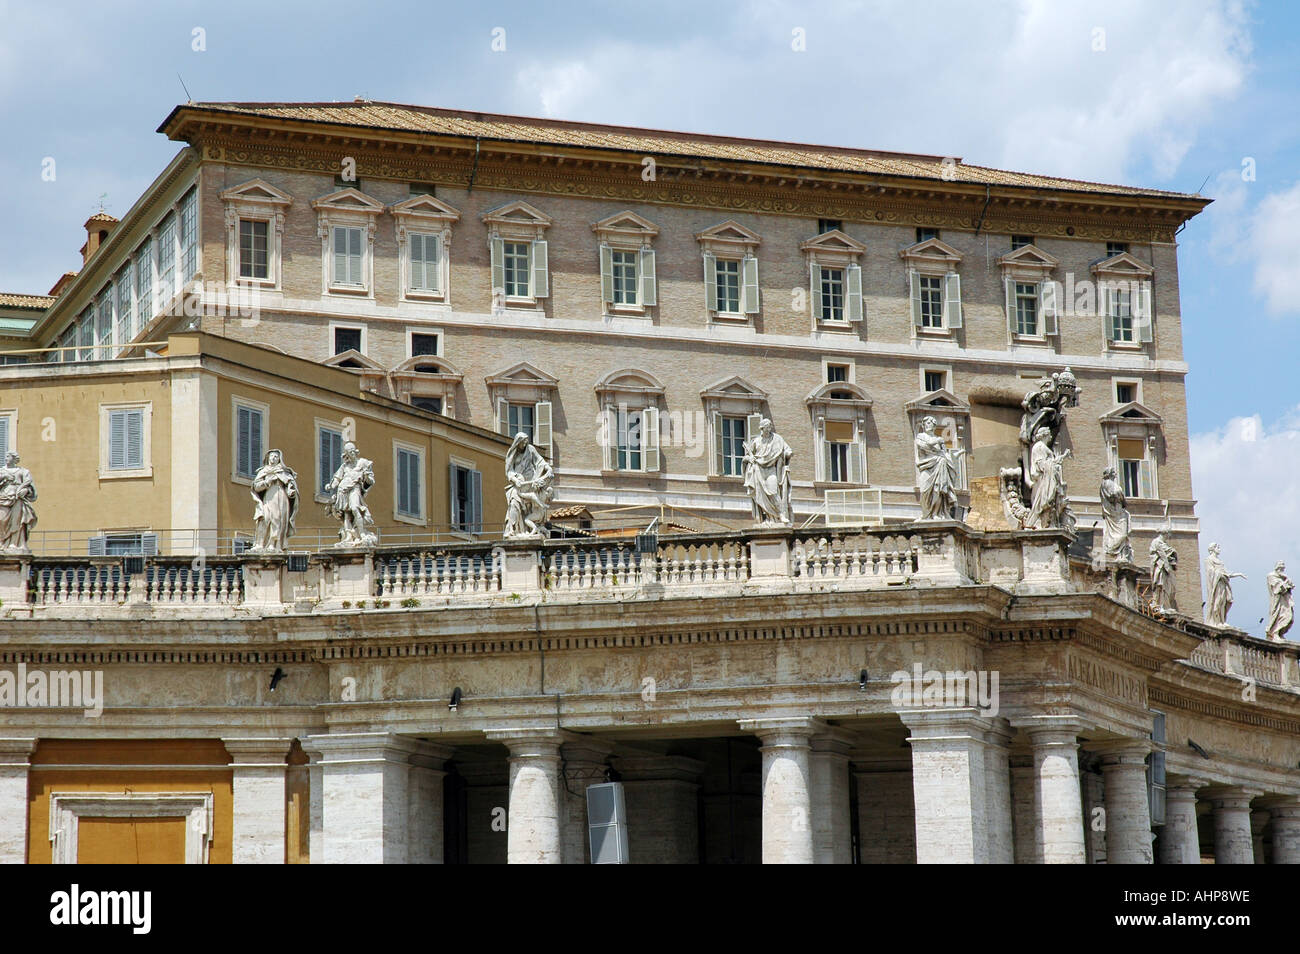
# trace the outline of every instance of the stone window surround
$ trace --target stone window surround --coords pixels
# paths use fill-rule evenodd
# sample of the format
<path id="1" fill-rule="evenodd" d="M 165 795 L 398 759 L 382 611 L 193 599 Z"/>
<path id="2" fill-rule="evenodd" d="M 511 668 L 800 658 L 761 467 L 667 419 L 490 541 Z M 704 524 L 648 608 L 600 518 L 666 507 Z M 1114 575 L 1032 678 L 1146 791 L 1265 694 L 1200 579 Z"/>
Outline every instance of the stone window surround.
<path id="1" fill-rule="evenodd" d="M 526 362 L 521 362 L 500 372 L 487 376 L 485 380 L 496 429 L 500 430 L 501 403 L 520 405 L 532 405 L 547 404 L 552 406 L 551 416 L 544 427 L 549 440 L 540 441 L 539 428 L 541 413 L 534 420 L 534 444 L 543 455 L 549 459 L 553 455 L 554 435 L 553 407 L 559 383 L 558 379 Z M 513 439 L 513 435 L 506 433 L 507 437 Z"/>
<path id="2" fill-rule="evenodd" d="M 19 412 L 17 408 L 0 408 L 0 418 L 7 419 L 6 447 L 2 449 L 4 453 L 12 452 L 19 453 L 17 441 Z"/>
<path id="3" fill-rule="evenodd" d="M 617 414 L 620 408 L 629 411 L 654 411 L 652 425 L 657 427 L 665 390 L 661 382 L 652 374 L 632 368 L 625 368 L 607 374 L 596 383 L 595 390 L 602 420 L 601 434 L 604 445 L 602 449 L 602 472 L 606 474 L 659 473 L 661 468 L 648 466 L 646 459 L 650 446 L 647 441 L 647 429 L 643 418 L 641 438 L 643 468 L 637 471 L 617 469 Z M 655 456 L 661 460 L 661 442 L 656 440 L 654 444 Z"/>
<path id="4" fill-rule="evenodd" d="M 82 817 L 141 818 L 180 817 L 186 818 L 185 864 L 208 864 L 210 846 L 214 836 L 214 798 L 212 792 L 198 792 L 120 793 L 116 792 L 51 792 L 49 828 L 53 864 L 77 864 L 79 821 Z"/>
<path id="5" fill-rule="evenodd" d="M 643 253 L 654 254 L 653 243 L 661 230 L 649 220 L 627 209 L 597 222 L 590 226 L 598 239 L 602 270 L 606 250 L 638 253 L 636 266 L 637 302 L 633 305 L 613 303 L 605 300 L 602 293 L 602 303 L 607 317 L 648 316 L 650 308 L 657 307 L 657 288 L 654 302 L 647 303 L 644 296 L 645 277 L 642 271 Z"/>
<path id="6" fill-rule="evenodd" d="M 416 325 L 406 327 L 406 353 L 408 357 L 413 357 L 413 335 L 418 334 L 436 336 L 438 345 L 436 355 L 423 355 L 419 357 L 441 357 L 444 350 L 446 338 L 444 331 L 441 327 L 429 327 Z"/>
<path id="7" fill-rule="evenodd" d="M 812 420 L 815 484 L 839 488 L 847 486 L 868 486 L 865 435 L 867 418 L 874 402 L 866 392 L 853 382 L 836 382 L 820 385 L 804 399 Z M 828 423 L 852 423 L 854 431 L 853 443 L 857 447 L 862 470 L 859 482 L 830 482 L 826 468 L 824 450 L 826 425 Z M 829 397 L 831 391 L 849 391 L 855 397 L 845 399 Z"/>
<path id="8" fill-rule="evenodd" d="M 150 478 L 153 476 L 151 449 L 152 401 L 135 402 L 103 403 L 99 404 L 100 432 L 100 461 L 98 479 L 103 480 Z M 120 410 L 143 410 L 141 451 L 142 468 L 110 470 L 109 465 L 110 443 L 110 412 Z"/>
<path id="9" fill-rule="evenodd" d="M 1154 301 L 1152 293 L 1153 268 L 1126 251 L 1095 263 L 1090 268 L 1096 287 L 1095 297 L 1097 312 L 1102 321 L 1103 347 L 1108 350 L 1123 352 L 1141 352 L 1149 342 L 1143 341 L 1137 323 L 1139 316 L 1139 304 L 1131 301 L 1130 310 L 1134 320 L 1134 341 L 1114 341 L 1107 333 L 1105 307 L 1102 298 L 1102 287 L 1104 283 L 1120 282 L 1127 285 L 1137 281 L 1141 286 L 1141 292 L 1146 298 L 1147 320 L 1151 323 L 1150 330 L 1153 331 L 1154 319 Z"/>
<path id="10" fill-rule="evenodd" d="M 425 449 L 418 445 L 396 439 L 392 439 L 393 519 L 397 522 L 417 526 L 428 526 L 428 508 L 427 503 L 429 484 Z M 416 455 L 418 461 L 419 481 L 419 516 L 414 516 L 398 511 L 398 502 L 400 498 L 400 470 L 398 464 L 398 450 Z"/>
<path id="11" fill-rule="evenodd" d="M 409 404 L 411 398 L 439 398 L 442 402 L 442 416 L 456 418 L 455 410 L 458 405 L 456 394 L 463 385 L 464 375 L 441 354 L 436 356 L 426 355 L 408 357 L 388 372 L 377 377 L 391 380 L 396 390 L 395 399 Z M 435 365 L 442 370 L 436 373 L 415 370 L 425 364 Z"/>
<path id="12" fill-rule="evenodd" d="M 1118 406 L 1122 406 L 1117 397 L 1117 386 L 1122 384 L 1125 385 L 1130 385 L 1134 387 L 1134 400 L 1139 404 L 1144 404 L 1143 381 L 1142 377 L 1130 377 L 1116 376 L 1111 378 L 1111 400 Z"/>
<path id="13" fill-rule="evenodd" d="M 399 263 L 400 299 L 406 301 L 450 303 L 450 270 L 449 265 L 453 226 L 460 218 L 459 211 L 431 195 L 421 194 L 387 207 L 387 211 L 394 217 Z M 434 235 L 438 241 L 439 291 L 411 289 L 410 284 L 410 236 L 413 232 Z"/>
<path id="14" fill-rule="evenodd" d="M 232 188 L 222 191 L 219 196 L 225 205 L 225 221 L 227 232 L 227 260 L 226 285 L 253 285 L 268 290 L 279 291 L 282 287 L 282 255 L 284 226 L 286 210 L 292 203 L 292 197 L 259 178 L 255 178 Z M 241 219 L 268 222 L 268 275 L 267 279 L 241 278 L 239 272 L 239 258 L 240 248 L 239 223 Z"/>
<path id="15" fill-rule="evenodd" d="M 1056 331 L 1049 333 L 1046 329 L 1046 323 L 1043 307 L 1043 282 L 1053 281 L 1052 274 L 1059 266 L 1059 260 L 1031 244 L 1022 247 L 999 258 L 997 263 L 1002 273 L 1004 292 L 1009 282 L 1032 283 L 1039 286 L 1038 335 L 1022 335 L 1015 332 L 1014 315 L 1008 310 L 1006 317 L 1009 344 L 1026 343 L 1042 345 L 1049 343 L 1048 339 L 1059 333 L 1060 289 L 1058 284 L 1055 295 L 1057 314 Z"/>
<path id="16" fill-rule="evenodd" d="M 312 486 L 313 498 L 317 503 L 329 503 L 329 495 L 320 492 L 320 488 L 332 477 L 334 473 L 324 474 L 320 473 L 321 439 L 321 431 L 325 429 L 341 434 L 344 443 L 350 440 L 348 427 L 341 421 L 330 421 L 316 416 L 313 420 L 313 441 L 314 457 L 313 468 L 316 478 Z"/>
<path id="17" fill-rule="evenodd" d="M 238 473 L 239 439 L 239 431 L 238 412 L 241 407 L 260 413 L 262 418 L 262 437 L 263 441 L 262 456 L 271 449 L 270 432 L 270 408 L 268 404 L 238 395 L 231 395 L 231 471 L 230 478 L 232 482 L 251 487 L 253 478 L 243 476 Z M 254 473 L 261 464 L 261 455 L 254 460 Z"/>
<path id="18" fill-rule="evenodd" d="M 490 260 L 493 241 L 499 239 L 506 242 L 546 242 L 546 231 L 553 223 L 553 219 L 523 200 L 515 200 L 481 215 L 481 220 L 487 228 Z M 505 297 L 502 289 L 501 307 L 543 311 L 541 299 L 549 296 L 549 260 L 547 269 L 548 277 L 548 287 L 542 295 L 533 286 L 537 266 L 530 247 L 529 270 L 529 295 Z M 492 289 L 493 307 L 497 305 L 495 288 Z M 521 213 L 526 218 L 521 218 L 511 213 Z"/>
<path id="19" fill-rule="evenodd" d="M 348 186 L 311 201 L 311 205 L 317 214 L 317 231 L 322 245 L 322 295 L 374 300 L 374 242 L 378 216 L 385 211 L 385 206 L 377 200 L 355 188 Z M 361 286 L 335 284 L 333 272 L 333 230 L 338 227 L 363 229 L 362 254 L 362 282 Z"/>
<path id="20" fill-rule="evenodd" d="M 751 322 L 761 309 L 761 291 L 760 302 L 754 311 L 747 312 L 744 296 L 744 267 L 746 259 L 756 259 L 761 239 L 757 234 L 731 219 L 694 234 L 701 250 L 704 267 L 705 282 L 709 280 L 707 259 L 710 255 L 717 261 L 739 261 L 740 303 L 741 312 L 735 313 L 708 309 L 709 320 L 727 324 L 745 324 Z M 706 286 L 706 305 L 709 291 Z"/>
<path id="21" fill-rule="evenodd" d="M 1099 417 L 1106 449 L 1108 466 L 1119 469 L 1118 444 L 1119 439 L 1134 439 L 1143 441 L 1150 477 L 1152 493 L 1151 497 L 1138 498 L 1160 500 L 1158 463 L 1164 439 L 1163 418 L 1137 401 L 1122 405 L 1118 405 Z M 1138 412 L 1140 416 L 1125 416 L 1132 411 Z"/>
<path id="22" fill-rule="evenodd" d="M 744 475 L 724 475 L 719 471 L 717 456 L 720 438 L 718 428 L 720 416 L 751 418 L 756 415 L 770 418 L 769 394 L 739 376 L 732 376 L 703 389 L 700 393 L 708 429 L 708 442 L 709 476 L 720 480 L 741 481 Z M 747 431 L 746 439 L 752 439 L 753 435 Z"/>
<path id="23" fill-rule="evenodd" d="M 960 308 L 960 286 L 959 267 L 963 257 L 957 250 L 935 237 L 915 243 L 900 250 L 899 255 L 907 269 L 909 305 L 912 297 L 911 283 L 913 274 L 923 277 L 937 277 L 943 280 L 941 287 L 941 312 L 944 317 L 943 327 L 922 327 L 911 321 L 913 338 L 923 337 L 952 338 L 957 326 L 950 326 L 947 316 L 947 280 L 950 275 L 957 276 L 958 302 Z"/>
<path id="24" fill-rule="evenodd" d="M 826 329 L 848 332 L 853 324 L 864 320 L 864 315 L 856 319 L 849 316 L 850 280 L 849 272 L 856 267 L 859 271 L 859 286 L 861 286 L 860 263 L 867 246 L 838 229 L 818 235 L 800 244 L 800 250 L 804 252 L 808 264 L 810 298 L 809 309 L 813 330 Z M 819 268 L 835 268 L 844 270 L 844 300 L 845 318 L 841 320 L 829 320 L 820 318 L 820 279 Z"/>
<path id="25" fill-rule="evenodd" d="M 366 355 L 368 346 L 368 332 L 367 325 L 361 322 L 338 320 L 330 320 L 328 324 L 327 348 L 329 353 L 326 362 L 344 352 L 335 352 L 335 331 L 339 329 L 346 330 L 360 331 L 360 346 L 358 350 L 361 355 Z"/>
<path id="26" fill-rule="evenodd" d="M 850 356 L 822 356 L 821 363 L 822 372 L 821 377 L 821 383 L 829 383 L 829 367 L 833 365 L 847 367 L 847 375 L 846 379 L 848 383 L 856 383 L 856 360 Z"/>

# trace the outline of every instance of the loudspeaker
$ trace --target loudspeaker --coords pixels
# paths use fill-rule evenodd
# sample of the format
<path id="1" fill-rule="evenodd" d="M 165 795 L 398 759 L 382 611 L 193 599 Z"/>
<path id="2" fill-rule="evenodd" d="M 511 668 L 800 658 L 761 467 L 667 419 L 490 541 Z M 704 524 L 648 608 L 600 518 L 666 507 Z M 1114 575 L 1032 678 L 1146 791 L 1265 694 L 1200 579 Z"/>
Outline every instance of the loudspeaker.
<path id="1" fill-rule="evenodd" d="M 591 864 L 629 864 L 627 830 L 623 786 L 619 781 L 590 785 L 586 790 Z"/>

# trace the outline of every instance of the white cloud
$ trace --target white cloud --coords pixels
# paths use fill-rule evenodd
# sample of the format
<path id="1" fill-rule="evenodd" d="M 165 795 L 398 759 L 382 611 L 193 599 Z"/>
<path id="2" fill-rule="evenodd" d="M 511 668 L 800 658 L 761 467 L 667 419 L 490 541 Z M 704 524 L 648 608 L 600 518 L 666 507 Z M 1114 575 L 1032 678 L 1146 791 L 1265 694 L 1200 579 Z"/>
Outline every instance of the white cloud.
<path id="1" fill-rule="evenodd" d="M 1234 581 L 1234 605 L 1227 620 L 1230 624 L 1262 637 L 1264 627 L 1257 621 L 1267 613 L 1266 576 L 1278 559 L 1286 560 L 1290 574 L 1300 573 L 1300 405 L 1266 429 L 1259 416 L 1232 419 L 1223 429 L 1191 437 L 1191 466 L 1201 528 L 1202 560 L 1210 542 L 1221 543 L 1223 560 L 1231 571 L 1245 573 L 1249 579 Z"/>
<path id="2" fill-rule="evenodd" d="M 707 34 L 675 29 L 632 40 L 580 31 L 571 49 L 540 52 L 515 74 L 520 107 L 568 118 L 962 156 L 969 162 L 1107 181 L 1172 176 L 1206 123 L 1241 91 L 1250 69 L 1249 20 L 1240 4 L 1218 0 L 1112 5 L 1093 10 L 1042 0 L 1012 5 L 956 4 L 869 5 L 845 2 L 809 8 L 788 0 L 755 0 L 701 20 L 682 15 L 674 24 L 707 23 Z M 798 26 L 806 32 L 807 52 L 791 50 L 791 31 Z"/>
<path id="3" fill-rule="evenodd" d="M 1296 261 L 1296 249 L 1300 244 L 1300 181 L 1287 190 L 1270 194 L 1260 202 L 1251 219 L 1251 246 L 1255 261 L 1254 290 L 1264 298 L 1267 311 L 1274 315 L 1300 315 L 1300 268 Z"/>

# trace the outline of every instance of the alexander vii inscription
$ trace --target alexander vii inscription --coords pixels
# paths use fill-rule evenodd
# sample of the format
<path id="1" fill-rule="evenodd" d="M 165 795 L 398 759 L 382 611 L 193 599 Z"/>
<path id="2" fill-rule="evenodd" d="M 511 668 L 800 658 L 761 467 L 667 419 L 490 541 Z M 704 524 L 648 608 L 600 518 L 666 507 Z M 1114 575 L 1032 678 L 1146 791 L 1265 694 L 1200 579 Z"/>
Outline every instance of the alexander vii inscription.
<path id="1" fill-rule="evenodd" d="M 1068 659 L 1068 674 L 1071 679 L 1121 700 L 1146 706 L 1146 689 L 1143 681 L 1124 672 L 1104 666 L 1091 660 L 1072 655 Z"/>

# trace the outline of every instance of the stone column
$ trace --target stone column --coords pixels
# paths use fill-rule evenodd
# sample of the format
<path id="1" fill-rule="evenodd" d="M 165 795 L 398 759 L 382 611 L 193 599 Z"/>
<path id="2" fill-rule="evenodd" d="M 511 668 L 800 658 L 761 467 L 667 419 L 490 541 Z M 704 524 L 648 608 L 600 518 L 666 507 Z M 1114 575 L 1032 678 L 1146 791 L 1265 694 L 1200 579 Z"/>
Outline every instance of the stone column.
<path id="1" fill-rule="evenodd" d="M 1150 750 L 1150 742 L 1145 740 L 1124 740 L 1092 745 L 1088 748 L 1100 755 L 1104 784 L 1107 864 L 1153 864 L 1152 836 L 1145 759 Z"/>
<path id="2" fill-rule="evenodd" d="M 1253 864 L 1255 859 L 1250 814 L 1250 802 L 1259 793 L 1236 786 L 1212 786 L 1204 792 L 1213 807 L 1215 864 Z"/>
<path id="3" fill-rule="evenodd" d="M 253 738 L 249 739 L 222 739 L 227 751 L 231 756 L 233 808 L 232 860 L 236 864 L 285 864 L 287 794 L 286 789 L 287 757 L 293 740 L 288 738 Z"/>
<path id="4" fill-rule="evenodd" d="M 699 783 L 706 766 L 697 760 L 678 756 L 635 756 L 615 759 L 614 764 L 623 781 L 628 824 L 630 862 L 636 864 L 699 864 Z"/>
<path id="5" fill-rule="evenodd" d="M 854 757 L 854 773 L 858 794 L 859 844 L 859 864 L 911 864 L 916 862 L 915 829 L 915 815 L 913 805 L 913 790 L 910 766 L 861 757 Z"/>
<path id="6" fill-rule="evenodd" d="M 563 775 L 561 779 L 563 808 L 562 825 L 563 861 L 567 864 L 585 864 L 590 862 L 590 849 L 586 792 L 587 786 L 608 781 L 608 760 L 614 746 L 586 736 L 562 744 L 561 750 Z"/>
<path id="7" fill-rule="evenodd" d="M 1197 817 L 1197 791 L 1205 785 L 1203 780 L 1171 775 L 1167 776 L 1166 793 L 1166 822 L 1160 833 L 1160 860 L 1162 864 L 1201 864 Z"/>
<path id="8" fill-rule="evenodd" d="M 1080 754 L 1080 782 L 1082 793 L 1086 864 L 1104 864 L 1107 860 L 1105 814 L 1105 782 L 1100 767 L 1100 758 L 1096 756 L 1085 758 Z"/>
<path id="9" fill-rule="evenodd" d="M 1264 832 L 1270 820 L 1270 813 L 1256 805 L 1251 812 L 1252 844 L 1252 850 L 1255 864 L 1267 864 L 1271 853 L 1271 846 L 1265 843 Z"/>
<path id="10" fill-rule="evenodd" d="M 898 714 L 910 731 L 908 740 L 911 745 L 917 856 L 917 863 L 987 863 L 989 859 L 988 819 L 988 786 L 985 762 L 985 737 L 994 726 L 974 708 L 903 710 Z"/>
<path id="11" fill-rule="evenodd" d="M 1037 824 L 1036 793 L 1036 774 L 1032 753 L 1017 753 L 1009 758 L 1010 766 L 1013 804 L 1014 864 L 1039 864 L 1042 860 L 1041 832 Z"/>
<path id="12" fill-rule="evenodd" d="M 410 804 L 410 756 L 421 748 L 419 743 L 388 733 L 338 733 L 307 737 L 301 743 L 316 765 L 320 780 L 320 835 L 312 840 L 312 863 L 406 863 L 408 859 Z M 315 851 L 318 840 L 321 850 Z"/>
<path id="13" fill-rule="evenodd" d="M 1083 726 L 1071 717 L 1044 716 L 1028 719 L 1020 725 L 1029 733 L 1033 761 L 1035 792 L 1035 823 L 1041 848 L 1041 862 L 1048 864 L 1082 864 L 1086 862 L 1081 792 L 1078 767 L 1078 734 Z"/>
<path id="14" fill-rule="evenodd" d="M 0 742 L 0 863 L 26 864 L 28 845 L 28 779 L 30 767 L 30 756 L 36 745 L 36 738 L 2 738 Z"/>
<path id="15" fill-rule="evenodd" d="M 451 748 L 411 739 L 412 748 L 408 756 L 410 767 L 408 775 L 408 835 L 407 864 L 443 864 L 445 859 L 444 809 L 443 786 L 445 775 L 444 766 L 453 753 Z"/>
<path id="16" fill-rule="evenodd" d="M 743 720 L 739 723 L 742 731 L 756 735 L 762 743 L 760 750 L 762 761 L 762 859 L 765 864 L 782 863 L 811 864 L 814 860 L 810 790 L 810 740 L 813 735 L 825 730 L 825 725 L 812 718 Z"/>
<path id="17" fill-rule="evenodd" d="M 989 862 L 995 864 L 1014 864 L 1014 828 L 1011 795 L 1011 773 L 1009 755 L 1009 746 L 1013 733 L 1005 719 L 995 719 L 993 727 L 985 734 L 985 767 Z"/>
<path id="18" fill-rule="evenodd" d="M 1300 796 L 1271 796 L 1260 801 L 1271 814 L 1272 830 L 1271 846 L 1273 864 L 1300 864 Z"/>
<path id="19" fill-rule="evenodd" d="M 824 864 L 851 864 L 852 841 L 849 778 L 849 756 L 852 736 L 840 730 L 830 730 L 812 738 L 810 761 L 811 786 L 810 799 L 814 846 L 814 862 Z"/>
<path id="20" fill-rule="evenodd" d="M 561 812 L 560 745 L 567 739 L 562 731 L 551 727 L 490 730 L 486 734 L 489 740 L 503 743 L 509 750 L 509 787 L 507 845 L 507 862 L 511 864 L 560 864 L 563 860 L 561 832 Z"/>

